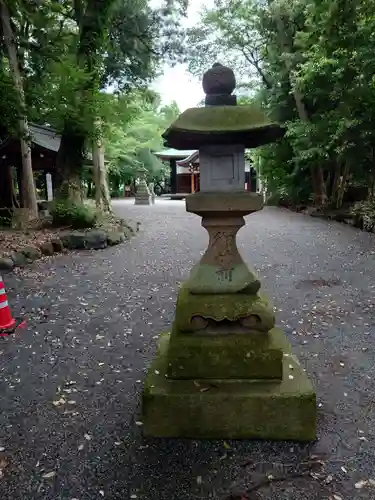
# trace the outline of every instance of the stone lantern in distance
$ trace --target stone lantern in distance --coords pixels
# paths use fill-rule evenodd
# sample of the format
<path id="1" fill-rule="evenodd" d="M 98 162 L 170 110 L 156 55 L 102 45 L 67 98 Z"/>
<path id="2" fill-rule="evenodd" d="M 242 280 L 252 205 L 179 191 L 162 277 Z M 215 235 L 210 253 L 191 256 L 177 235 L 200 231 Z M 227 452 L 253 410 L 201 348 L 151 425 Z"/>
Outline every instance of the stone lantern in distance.
<path id="1" fill-rule="evenodd" d="M 271 142 L 282 136 L 285 130 L 277 124 L 270 123 L 259 109 L 249 106 L 236 106 L 236 98 L 232 93 L 235 87 L 234 73 L 229 68 L 216 64 L 203 76 L 203 85 L 206 95 L 206 107 L 186 109 L 163 135 L 167 146 L 179 149 L 199 149 L 200 161 L 201 191 L 186 198 L 186 210 L 202 217 L 202 224 L 210 234 L 208 248 L 198 264 L 193 268 L 187 281 L 179 290 L 174 321 L 171 331 L 161 337 L 157 356 L 147 376 L 143 397 L 144 434 L 159 437 L 226 438 L 252 438 L 306 440 L 314 440 L 316 433 L 316 399 L 314 389 L 296 359 L 291 354 L 290 347 L 283 332 L 276 327 L 272 306 L 260 291 L 261 285 L 254 271 L 245 264 L 236 246 L 236 233 L 245 224 L 244 216 L 262 209 L 263 200 L 261 195 L 247 192 L 244 187 L 244 149 Z"/>
<path id="2" fill-rule="evenodd" d="M 135 197 L 135 205 L 152 205 L 152 200 L 150 192 L 146 182 L 146 177 L 147 171 L 144 167 L 140 167 L 137 172 L 139 177 L 139 180 Z"/>

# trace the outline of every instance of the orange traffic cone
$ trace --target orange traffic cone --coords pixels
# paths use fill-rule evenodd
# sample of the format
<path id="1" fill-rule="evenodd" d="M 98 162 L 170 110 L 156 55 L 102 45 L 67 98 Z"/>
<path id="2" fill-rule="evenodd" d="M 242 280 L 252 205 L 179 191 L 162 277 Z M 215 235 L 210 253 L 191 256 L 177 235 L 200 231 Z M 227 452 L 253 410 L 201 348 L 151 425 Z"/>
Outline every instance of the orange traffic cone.
<path id="1" fill-rule="evenodd" d="M 0 331 L 13 329 L 16 325 L 16 320 L 12 317 L 11 313 L 7 299 L 6 294 L 4 283 L 1 274 L 0 277 Z"/>
<path id="2" fill-rule="evenodd" d="M 4 283 L 1 274 L 0 277 L 0 337 L 15 333 L 16 329 L 17 329 L 26 325 L 26 321 L 23 320 L 17 321 L 12 317 L 6 295 Z"/>

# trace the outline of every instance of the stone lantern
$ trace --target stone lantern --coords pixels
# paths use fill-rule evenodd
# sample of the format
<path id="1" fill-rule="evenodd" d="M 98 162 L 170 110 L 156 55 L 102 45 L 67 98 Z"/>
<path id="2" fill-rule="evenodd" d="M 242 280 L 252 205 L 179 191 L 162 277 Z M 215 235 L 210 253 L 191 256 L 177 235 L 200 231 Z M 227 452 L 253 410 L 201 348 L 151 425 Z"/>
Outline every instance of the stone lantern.
<path id="1" fill-rule="evenodd" d="M 139 181 L 137 187 L 137 191 L 135 197 L 135 205 L 151 205 L 152 201 L 150 192 L 146 182 L 146 176 L 147 170 L 141 166 L 137 171 L 139 177 Z"/>
<path id="2" fill-rule="evenodd" d="M 202 224 L 209 234 L 209 247 L 178 292 L 174 323 L 170 331 L 161 336 L 157 355 L 148 372 L 143 395 L 143 422 L 145 435 L 157 437 L 224 438 L 259 438 L 309 441 L 316 439 L 316 394 L 310 382 L 294 356 L 284 333 L 276 327 L 273 308 L 260 290 L 261 284 L 254 271 L 243 261 L 236 244 L 236 233 L 245 224 L 244 216 L 263 209 L 263 195 L 245 191 L 244 166 L 244 150 L 274 141 L 284 134 L 284 129 L 277 124 L 269 122 L 261 111 L 252 106 L 237 106 L 236 98 L 232 93 L 235 87 L 235 78 L 232 70 L 216 63 L 203 77 L 203 87 L 206 94 L 206 107 L 185 110 L 163 135 L 167 146 L 179 149 L 199 149 L 201 191 L 186 197 L 186 210 L 202 217 Z"/>

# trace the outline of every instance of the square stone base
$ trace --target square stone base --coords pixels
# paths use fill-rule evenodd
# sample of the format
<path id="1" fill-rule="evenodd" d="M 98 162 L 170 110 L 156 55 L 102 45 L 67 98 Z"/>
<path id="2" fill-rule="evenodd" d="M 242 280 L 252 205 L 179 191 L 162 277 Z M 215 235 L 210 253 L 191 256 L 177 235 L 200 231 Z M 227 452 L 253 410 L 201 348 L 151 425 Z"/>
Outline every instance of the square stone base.
<path id="1" fill-rule="evenodd" d="M 295 357 L 286 351 L 284 355 L 283 381 L 234 380 L 173 380 L 167 378 L 167 355 L 170 335 L 163 335 L 160 340 L 158 354 L 151 366 L 146 379 L 143 397 L 143 429 L 146 436 L 159 437 L 229 439 L 247 439 L 251 438 L 277 440 L 311 441 L 316 439 L 316 397 L 314 389 Z"/>
<path id="2" fill-rule="evenodd" d="M 135 200 L 135 205 L 151 205 L 152 203 L 151 196 L 147 196 L 137 197 L 136 195 Z"/>
<path id="3" fill-rule="evenodd" d="M 169 344 L 167 374 L 170 379 L 190 379 L 194 378 L 207 379 L 220 379 L 224 377 L 230 379 L 282 379 L 283 371 L 283 350 L 285 346 L 284 340 L 285 336 L 281 330 L 275 328 L 266 333 L 207 335 L 201 335 L 193 333 L 181 333 L 177 331 L 172 331 Z"/>

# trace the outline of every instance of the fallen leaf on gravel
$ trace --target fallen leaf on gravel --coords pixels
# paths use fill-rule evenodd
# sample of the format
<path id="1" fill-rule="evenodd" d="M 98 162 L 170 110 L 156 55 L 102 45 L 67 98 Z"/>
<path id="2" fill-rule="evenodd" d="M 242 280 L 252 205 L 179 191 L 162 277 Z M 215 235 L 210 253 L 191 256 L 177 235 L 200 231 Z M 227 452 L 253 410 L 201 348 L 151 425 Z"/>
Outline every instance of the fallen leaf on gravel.
<path id="1" fill-rule="evenodd" d="M 84 445 L 82 444 L 81 443 L 78 447 L 78 451 L 82 451 L 84 449 Z"/>
<path id="2" fill-rule="evenodd" d="M 135 494 L 133 494 L 129 497 L 132 499 L 137 499 L 137 495 Z"/>
<path id="3" fill-rule="evenodd" d="M 341 470 L 345 473 L 347 473 L 347 469 L 343 466 L 342 465 Z"/>
<path id="4" fill-rule="evenodd" d="M 56 474 L 56 472 L 54 471 L 50 471 L 52 472 L 49 472 L 45 474 L 42 475 L 42 478 L 47 479 L 53 478 Z"/>
<path id="5" fill-rule="evenodd" d="M 223 444 L 223 445 L 225 449 L 229 449 L 227 450 L 231 449 L 231 447 L 225 440 Z"/>
<path id="6" fill-rule="evenodd" d="M 54 401 L 53 400 L 53 405 L 57 407 L 62 405 L 66 403 L 64 402 L 66 402 L 64 398 L 61 398 L 61 399 Z"/>
<path id="7" fill-rule="evenodd" d="M 200 392 L 205 392 L 211 389 L 209 388 L 211 387 L 204 387 L 200 389 Z"/>
<path id="8" fill-rule="evenodd" d="M 5 451 L 5 447 L 1 446 L 0 447 L 0 452 L 4 452 Z"/>
<path id="9" fill-rule="evenodd" d="M 140 421 L 136 421 L 135 424 L 138 426 L 142 426 L 143 424 L 144 423 Z"/>
<path id="10" fill-rule="evenodd" d="M 4 474 L 3 472 L 4 470 L 8 465 L 8 461 L 3 458 L 1 459 L 0 460 L 0 478 L 2 478 Z"/>
<path id="11" fill-rule="evenodd" d="M 99 490 L 99 494 L 104 497 L 104 491 L 103 490 Z"/>
<path id="12" fill-rule="evenodd" d="M 202 480 L 202 476 L 197 476 L 196 481 L 198 485 L 201 485 L 203 481 Z"/>
<path id="13" fill-rule="evenodd" d="M 332 475 L 328 475 L 325 480 L 325 483 L 328 484 L 331 482 L 332 482 L 333 478 L 333 477 Z"/>
<path id="14" fill-rule="evenodd" d="M 365 486 L 369 485 L 369 482 L 366 480 L 362 480 L 358 482 L 354 485 L 356 489 L 361 489 Z"/>
<path id="15" fill-rule="evenodd" d="M 334 494 L 331 498 L 330 496 L 330 500 L 343 500 L 341 496 L 336 494 Z"/>
<path id="16" fill-rule="evenodd" d="M 85 439 L 89 441 L 93 438 L 92 437 L 90 434 L 86 433 L 85 432 L 84 437 Z"/>

